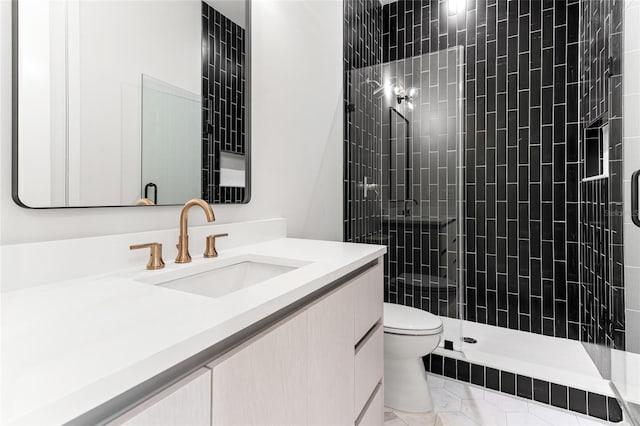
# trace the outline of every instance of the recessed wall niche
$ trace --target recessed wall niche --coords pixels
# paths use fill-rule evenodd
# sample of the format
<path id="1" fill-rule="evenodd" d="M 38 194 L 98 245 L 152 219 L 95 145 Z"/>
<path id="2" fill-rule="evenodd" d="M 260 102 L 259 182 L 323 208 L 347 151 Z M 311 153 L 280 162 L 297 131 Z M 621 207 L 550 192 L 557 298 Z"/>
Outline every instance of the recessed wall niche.
<path id="1" fill-rule="evenodd" d="M 585 128 L 584 141 L 584 180 L 590 180 L 606 178 L 609 174 L 609 125 L 606 118 L 600 118 Z"/>

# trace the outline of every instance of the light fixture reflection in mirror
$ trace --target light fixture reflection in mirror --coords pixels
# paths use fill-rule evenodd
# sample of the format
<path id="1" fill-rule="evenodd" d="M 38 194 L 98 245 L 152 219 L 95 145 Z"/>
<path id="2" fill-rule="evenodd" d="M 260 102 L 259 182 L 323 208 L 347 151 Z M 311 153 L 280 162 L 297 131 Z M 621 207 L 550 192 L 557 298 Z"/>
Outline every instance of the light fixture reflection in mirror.
<path id="1" fill-rule="evenodd" d="M 466 7 L 466 1 L 468 0 L 448 0 L 448 11 L 450 16 L 456 15 L 465 11 Z"/>
<path id="2" fill-rule="evenodd" d="M 388 78 L 384 81 L 383 85 L 385 89 L 384 90 L 384 94 L 385 98 L 390 99 L 392 98 L 393 92 L 393 86 L 390 82 Z"/>
<path id="3" fill-rule="evenodd" d="M 397 104 L 401 105 L 403 101 L 406 101 L 406 104 L 409 110 L 414 110 L 414 100 L 417 96 L 419 89 L 415 87 L 410 87 L 405 90 L 402 85 L 396 84 L 394 87 L 394 92 L 396 96 Z"/>

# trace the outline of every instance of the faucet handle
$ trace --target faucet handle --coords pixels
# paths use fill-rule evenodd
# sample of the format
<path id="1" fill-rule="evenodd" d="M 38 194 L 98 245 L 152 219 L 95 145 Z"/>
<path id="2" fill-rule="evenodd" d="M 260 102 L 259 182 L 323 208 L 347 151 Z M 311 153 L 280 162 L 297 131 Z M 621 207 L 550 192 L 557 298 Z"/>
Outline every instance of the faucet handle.
<path id="1" fill-rule="evenodd" d="M 215 246 L 216 238 L 223 237 L 227 237 L 229 233 L 224 233 L 222 234 L 210 235 L 206 237 L 206 248 L 203 256 L 206 258 L 213 258 L 218 256 L 218 253 Z"/>
<path id="2" fill-rule="evenodd" d="M 161 269 L 165 266 L 164 262 L 162 258 L 162 243 L 153 242 L 155 243 L 150 243 L 134 245 L 130 245 L 130 250 L 134 250 L 146 248 L 150 248 L 150 257 L 145 269 L 152 270 Z"/>

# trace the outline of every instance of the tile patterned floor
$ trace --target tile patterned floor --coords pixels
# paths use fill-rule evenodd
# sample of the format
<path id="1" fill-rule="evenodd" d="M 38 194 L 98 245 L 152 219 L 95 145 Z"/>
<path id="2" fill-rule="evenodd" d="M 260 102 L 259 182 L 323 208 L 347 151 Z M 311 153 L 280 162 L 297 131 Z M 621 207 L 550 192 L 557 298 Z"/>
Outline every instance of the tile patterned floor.
<path id="1" fill-rule="evenodd" d="M 588 417 L 575 414 L 518 398 L 495 392 L 438 376 L 428 374 L 428 378 L 434 404 L 434 409 L 432 413 L 416 415 L 385 408 L 385 426 L 526 426 L 585 426 L 614 425 Z M 624 421 L 615 425 L 625 425 Z"/>

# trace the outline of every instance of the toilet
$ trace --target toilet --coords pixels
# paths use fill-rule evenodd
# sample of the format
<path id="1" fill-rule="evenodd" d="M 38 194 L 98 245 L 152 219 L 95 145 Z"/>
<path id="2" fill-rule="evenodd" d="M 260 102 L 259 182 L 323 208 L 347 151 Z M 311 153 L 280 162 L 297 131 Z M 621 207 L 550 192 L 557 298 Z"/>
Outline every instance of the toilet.
<path id="1" fill-rule="evenodd" d="M 418 413 L 431 411 L 434 407 L 428 385 L 422 357 L 434 351 L 439 344 L 443 331 L 443 323 L 437 316 L 423 310 L 396 304 L 384 303 L 384 399 L 386 407 L 402 411 Z"/>

